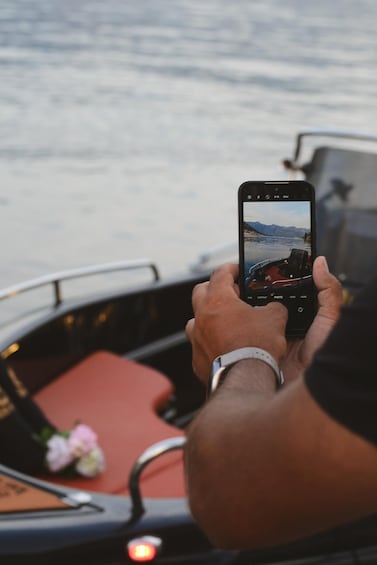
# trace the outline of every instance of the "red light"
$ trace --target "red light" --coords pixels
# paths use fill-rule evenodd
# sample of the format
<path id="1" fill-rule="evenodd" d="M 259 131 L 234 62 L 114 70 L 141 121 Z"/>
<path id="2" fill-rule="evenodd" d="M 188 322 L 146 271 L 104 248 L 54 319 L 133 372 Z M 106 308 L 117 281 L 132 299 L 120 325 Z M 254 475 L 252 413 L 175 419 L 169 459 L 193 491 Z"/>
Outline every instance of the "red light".
<path id="1" fill-rule="evenodd" d="M 156 557 L 158 553 L 159 549 L 161 545 L 161 539 L 150 536 L 146 536 L 144 537 L 138 538 L 130 541 L 127 545 L 128 556 L 131 561 L 138 562 L 149 562 L 153 561 Z"/>

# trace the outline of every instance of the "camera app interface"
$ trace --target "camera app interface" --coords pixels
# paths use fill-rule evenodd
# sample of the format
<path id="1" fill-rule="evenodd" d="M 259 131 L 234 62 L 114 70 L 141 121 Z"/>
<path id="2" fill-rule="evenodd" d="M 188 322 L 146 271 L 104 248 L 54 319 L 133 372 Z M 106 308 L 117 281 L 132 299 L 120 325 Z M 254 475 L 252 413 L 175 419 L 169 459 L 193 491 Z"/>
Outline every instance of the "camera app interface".
<path id="1" fill-rule="evenodd" d="M 244 297 L 253 305 L 262 305 L 274 300 L 281 301 L 289 308 L 291 326 L 303 327 L 311 320 L 313 307 L 311 298 L 313 289 L 312 272 L 312 255 L 311 210 L 309 201 L 276 200 L 268 201 L 258 201 L 258 195 L 255 200 L 243 202 L 244 269 Z"/>

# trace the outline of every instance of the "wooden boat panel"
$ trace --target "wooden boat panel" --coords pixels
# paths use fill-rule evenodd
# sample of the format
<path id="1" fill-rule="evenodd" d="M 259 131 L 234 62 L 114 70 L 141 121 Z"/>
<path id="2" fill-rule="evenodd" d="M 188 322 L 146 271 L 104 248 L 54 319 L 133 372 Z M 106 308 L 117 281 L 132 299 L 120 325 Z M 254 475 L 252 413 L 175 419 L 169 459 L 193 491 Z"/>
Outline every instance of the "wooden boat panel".
<path id="1" fill-rule="evenodd" d="M 27 483 L 5 474 L 0 473 L 0 513 L 33 511 L 40 510 L 46 510 L 71 509 L 70 505 L 54 494 L 34 487 Z"/>

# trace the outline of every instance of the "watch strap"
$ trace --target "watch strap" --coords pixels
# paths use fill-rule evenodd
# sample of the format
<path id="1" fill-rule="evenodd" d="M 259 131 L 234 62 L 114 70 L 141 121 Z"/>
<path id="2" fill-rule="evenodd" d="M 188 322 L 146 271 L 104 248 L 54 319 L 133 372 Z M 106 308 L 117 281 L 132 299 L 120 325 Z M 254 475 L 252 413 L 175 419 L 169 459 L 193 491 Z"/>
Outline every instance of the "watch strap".
<path id="1" fill-rule="evenodd" d="M 274 357 L 264 349 L 253 347 L 243 347 L 217 357 L 214 361 L 212 377 L 209 384 L 209 395 L 213 393 L 224 379 L 225 375 L 223 371 L 239 361 L 246 359 L 256 359 L 262 361 L 271 367 L 276 377 L 277 384 L 278 388 L 284 384 L 284 377 Z"/>

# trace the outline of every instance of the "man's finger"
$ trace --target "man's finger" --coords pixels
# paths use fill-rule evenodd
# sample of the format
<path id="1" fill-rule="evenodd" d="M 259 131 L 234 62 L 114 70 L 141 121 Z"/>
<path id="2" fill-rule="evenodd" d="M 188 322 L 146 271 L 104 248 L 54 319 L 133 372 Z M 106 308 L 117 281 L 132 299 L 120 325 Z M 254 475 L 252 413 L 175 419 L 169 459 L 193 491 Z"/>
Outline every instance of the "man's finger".
<path id="1" fill-rule="evenodd" d="M 209 281 L 202 283 L 200 283 L 194 287 L 192 295 L 192 304 L 195 313 L 204 300 L 209 296 L 213 297 L 218 296 L 223 299 L 231 293 L 235 293 L 238 298 L 239 296 L 239 291 L 237 286 L 235 283 L 235 279 L 238 275 L 238 265 L 234 264 L 226 264 L 213 271 Z"/>
<path id="2" fill-rule="evenodd" d="M 193 333 L 194 331 L 195 320 L 196 319 L 192 318 L 186 323 L 185 332 L 187 337 L 192 344 Z"/>
<path id="3" fill-rule="evenodd" d="M 205 299 L 208 292 L 209 281 L 205 281 L 207 282 L 200 283 L 195 286 L 192 293 L 192 304 L 194 312 L 195 313 L 198 308 L 203 301 Z"/>
<path id="4" fill-rule="evenodd" d="M 340 308 L 343 302 L 342 286 L 335 276 L 330 273 L 328 267 L 325 257 L 320 256 L 316 258 L 313 267 L 313 276 L 315 284 L 318 290 L 319 313 L 330 317 L 337 316 Z"/>
<path id="5" fill-rule="evenodd" d="M 278 301 L 273 302 L 271 301 L 264 306 L 265 309 L 275 313 L 279 315 L 283 320 L 286 320 L 288 316 L 288 311 L 284 304 L 277 302 Z"/>
<path id="6" fill-rule="evenodd" d="M 228 291 L 234 292 L 238 295 L 236 288 L 235 282 L 238 277 L 239 273 L 239 269 L 237 264 L 233 264 L 229 263 L 222 266 L 214 270 L 210 278 L 210 283 L 208 289 L 208 293 L 213 294 L 221 293 L 222 294 L 230 292 Z"/>

